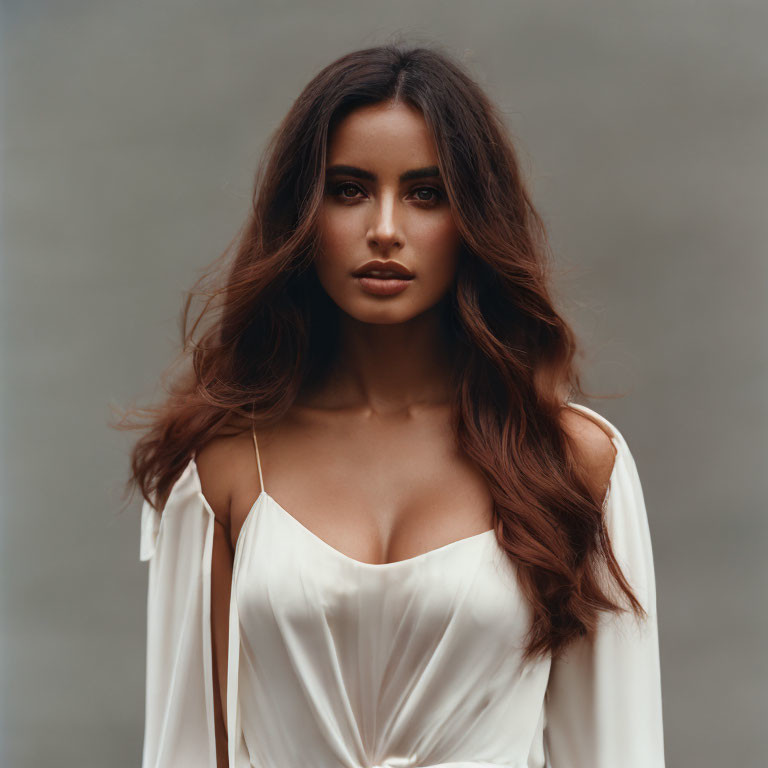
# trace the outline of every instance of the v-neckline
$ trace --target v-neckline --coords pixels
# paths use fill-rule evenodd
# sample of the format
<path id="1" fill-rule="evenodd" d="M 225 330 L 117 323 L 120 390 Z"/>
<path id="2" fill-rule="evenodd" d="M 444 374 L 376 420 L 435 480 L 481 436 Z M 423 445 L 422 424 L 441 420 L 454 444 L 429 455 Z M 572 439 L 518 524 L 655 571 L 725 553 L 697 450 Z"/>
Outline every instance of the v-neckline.
<path id="1" fill-rule="evenodd" d="M 262 490 L 257 496 L 245 517 L 239 531 L 235 546 L 236 550 L 240 548 L 246 530 L 255 510 L 264 499 L 270 500 L 272 509 L 276 509 L 280 517 L 287 520 L 301 531 L 306 538 L 325 549 L 340 560 L 362 569 L 377 570 L 384 570 L 403 566 L 430 558 L 472 542 L 495 536 L 495 528 L 491 528 L 476 534 L 460 538 L 411 557 L 386 563 L 371 563 L 354 558 L 337 549 L 315 533 L 289 512 L 275 499 L 266 490 Z M 194 470 L 198 493 L 208 508 L 213 511 L 202 491 L 196 460 L 193 456 L 190 460 Z"/>
<path id="2" fill-rule="evenodd" d="M 277 510 L 281 518 L 285 518 L 303 532 L 308 539 L 326 549 L 333 555 L 358 567 L 372 569 L 388 569 L 396 566 L 400 566 L 422 560 L 460 545 L 465 544 L 488 537 L 496 532 L 494 528 L 488 529 L 479 533 L 458 539 L 414 556 L 395 561 L 383 563 L 371 563 L 349 556 L 330 544 L 311 530 L 289 512 L 275 499 L 267 491 L 262 490 L 254 503 L 254 508 L 263 497 L 270 501 L 273 509 Z M 252 510 L 248 514 L 242 527 L 244 529 Z"/>

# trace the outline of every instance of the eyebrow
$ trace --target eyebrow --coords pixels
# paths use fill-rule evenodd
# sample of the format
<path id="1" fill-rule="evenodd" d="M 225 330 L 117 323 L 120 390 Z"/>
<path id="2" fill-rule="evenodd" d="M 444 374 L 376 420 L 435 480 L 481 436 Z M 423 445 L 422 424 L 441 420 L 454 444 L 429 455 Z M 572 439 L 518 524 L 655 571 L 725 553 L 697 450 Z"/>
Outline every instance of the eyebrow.
<path id="1" fill-rule="evenodd" d="M 347 175 L 352 177 L 374 181 L 378 180 L 376 174 L 361 168 L 349 165 L 338 164 L 328 167 L 325 173 L 329 176 L 340 175 Z M 435 165 L 413 169 L 406 171 L 399 176 L 399 181 L 406 181 L 411 179 L 432 178 L 440 178 L 439 168 Z"/>

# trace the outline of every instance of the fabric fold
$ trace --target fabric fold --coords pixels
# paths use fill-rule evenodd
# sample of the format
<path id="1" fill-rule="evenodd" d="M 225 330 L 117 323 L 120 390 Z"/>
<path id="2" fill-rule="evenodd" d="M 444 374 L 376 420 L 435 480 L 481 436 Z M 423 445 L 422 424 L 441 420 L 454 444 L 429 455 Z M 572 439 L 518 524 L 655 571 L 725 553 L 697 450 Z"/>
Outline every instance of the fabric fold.
<path id="1" fill-rule="evenodd" d="M 245 744 L 241 721 L 241 713 L 239 691 L 240 657 L 241 648 L 240 639 L 240 622 L 237 604 L 237 579 L 242 552 L 241 543 L 243 539 L 242 530 L 234 551 L 231 594 L 229 613 L 227 681 L 227 701 L 228 765 L 232 768 L 249 768 L 251 763 L 248 751 Z"/>
<path id="2" fill-rule="evenodd" d="M 523 665 L 522 657 L 532 612 L 520 589 L 514 567 L 494 536 L 473 536 L 405 560 L 378 565 L 360 562 L 325 543 L 265 493 L 259 496 L 242 525 L 234 551 L 228 620 L 226 713 L 228 768 L 331 764 L 346 768 L 481 768 L 664 768 L 660 673 L 654 572 L 649 526 L 637 468 L 623 435 L 606 419 L 584 405 L 570 404 L 605 425 L 617 452 L 604 505 L 607 529 L 618 563 L 649 617 L 645 622 L 629 614 L 602 614 L 595 642 L 578 641 L 560 657 Z M 211 624 L 211 576 L 215 514 L 204 497 L 194 457 L 174 484 L 162 513 L 145 501 L 141 515 L 140 560 L 149 562 L 145 727 L 142 768 L 217 768 Z"/>
<path id="3" fill-rule="evenodd" d="M 145 720 L 142 768 L 216 768 L 210 617 L 210 580 L 214 517 L 211 510 L 202 500 L 194 467 L 190 462 L 174 486 L 161 514 L 146 500 L 143 505 L 141 519 L 140 560 L 149 562 L 147 609 L 147 634 Z"/>
<path id="4" fill-rule="evenodd" d="M 642 489 L 635 461 L 623 436 L 615 426 L 591 409 L 571 403 L 594 416 L 611 431 L 617 452 L 604 507 L 608 532 L 616 558 L 633 592 L 648 614 L 648 619 L 637 619 L 633 613 L 602 614 L 595 641 L 579 640 L 552 663 L 545 699 L 546 721 L 544 736 L 548 768 L 665 768 L 663 736 L 661 685 L 654 569 L 650 532 Z"/>

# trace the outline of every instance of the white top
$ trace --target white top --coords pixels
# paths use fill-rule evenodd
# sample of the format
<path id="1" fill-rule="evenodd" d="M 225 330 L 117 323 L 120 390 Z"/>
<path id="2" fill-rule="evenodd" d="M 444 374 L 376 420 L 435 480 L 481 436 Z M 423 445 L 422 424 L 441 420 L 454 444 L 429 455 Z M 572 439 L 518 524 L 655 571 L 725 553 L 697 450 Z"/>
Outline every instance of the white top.
<path id="1" fill-rule="evenodd" d="M 227 702 L 230 768 L 484 768 L 664 768 L 661 691 L 654 574 L 651 543 L 642 490 L 635 463 L 624 438 L 610 422 L 584 405 L 570 404 L 592 414 L 611 431 L 617 453 L 606 500 L 607 525 L 617 560 L 649 618 L 641 623 L 631 614 L 602 614 L 596 642 L 577 641 L 562 657 L 522 665 L 521 656 L 531 613 L 516 582 L 516 570 L 490 530 L 401 561 L 371 565 L 346 556 L 314 534 L 262 490 L 246 517 L 235 548 L 230 609 Z M 140 558 L 149 562 L 145 729 L 142 768 L 216 768 L 210 617 L 210 574 L 214 513 L 202 493 L 195 460 L 191 459 L 172 489 L 162 515 L 145 501 L 142 511 Z"/>

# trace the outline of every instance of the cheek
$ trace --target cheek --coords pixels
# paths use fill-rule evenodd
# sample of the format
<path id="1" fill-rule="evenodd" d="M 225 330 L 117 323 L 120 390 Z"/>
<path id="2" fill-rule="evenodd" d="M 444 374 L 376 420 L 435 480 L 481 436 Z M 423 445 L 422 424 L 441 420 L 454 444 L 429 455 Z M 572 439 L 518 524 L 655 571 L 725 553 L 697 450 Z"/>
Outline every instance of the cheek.
<path id="1" fill-rule="evenodd" d="M 349 217 L 338 215 L 338 211 L 326 209 L 321 211 L 318 222 L 318 246 L 314 260 L 315 273 L 326 292 L 337 301 L 340 301 L 346 286 L 347 269 L 355 262 L 354 253 L 360 250 L 355 241 L 359 236 L 356 232 Z"/>
<path id="2" fill-rule="evenodd" d="M 359 235 L 359 226 L 354 216 L 341 215 L 338 210 L 326 209 L 320 213 L 319 226 L 319 242 L 325 259 L 332 258 L 336 255 L 341 256 Z"/>
<path id="3" fill-rule="evenodd" d="M 444 272 L 452 273 L 456 266 L 461 240 L 460 235 L 450 214 L 446 212 L 445 216 L 437 216 L 419 223 L 411 232 L 411 241 L 420 256 L 419 261 L 434 273 Z"/>
<path id="4" fill-rule="evenodd" d="M 412 240 L 418 240 L 423 247 L 431 244 L 435 248 L 444 248 L 456 243 L 460 237 L 450 210 L 446 208 L 439 212 L 433 211 L 429 216 L 414 217 L 409 223 L 409 231 Z"/>
<path id="5" fill-rule="evenodd" d="M 461 238 L 450 211 L 439 212 L 432 211 L 428 215 L 416 210 L 401 223 L 406 234 L 407 248 L 411 253 L 416 270 L 423 275 L 420 284 L 425 292 L 423 296 L 432 298 L 440 294 L 452 282 L 458 262 Z M 361 205 L 359 216 L 354 215 L 358 212 L 348 208 L 328 207 L 321 211 L 318 223 L 319 248 L 315 261 L 316 271 L 326 289 L 332 293 L 345 283 L 346 268 L 350 268 L 367 252 L 365 242 L 366 224 L 361 218 L 364 212 Z"/>

